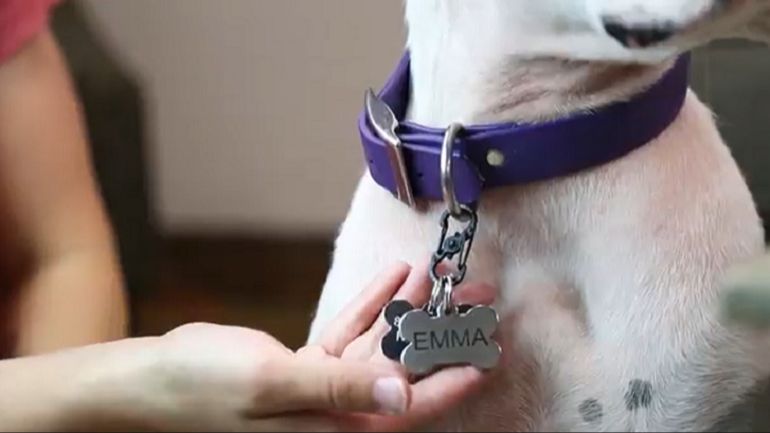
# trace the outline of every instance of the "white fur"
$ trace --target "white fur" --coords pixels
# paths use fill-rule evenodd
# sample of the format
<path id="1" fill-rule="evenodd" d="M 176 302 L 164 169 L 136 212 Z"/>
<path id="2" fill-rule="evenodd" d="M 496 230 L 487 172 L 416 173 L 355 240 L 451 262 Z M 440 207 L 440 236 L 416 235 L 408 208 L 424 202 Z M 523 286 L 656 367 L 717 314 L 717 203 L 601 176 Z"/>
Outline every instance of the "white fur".
<path id="1" fill-rule="evenodd" d="M 442 427 L 454 430 L 561 431 L 702 431 L 722 422 L 764 376 L 762 351 L 750 333 L 724 327 L 718 319 L 719 280 L 727 267 L 763 252 L 763 232 L 749 190 L 712 120 L 712 113 L 691 93 L 680 115 L 662 136 L 623 159 L 567 178 L 489 191 L 480 206 L 480 230 L 472 251 L 469 280 L 486 281 L 500 287 L 499 309 L 503 315 L 502 338 L 508 357 L 499 377 L 483 395 L 443 421 Z M 414 89 L 409 117 L 423 124 L 442 127 L 456 120 L 470 124 L 492 121 L 539 120 L 589 108 L 630 96 L 656 80 L 668 65 L 672 54 L 720 35 L 763 26 L 746 18 L 756 16 L 762 2 L 745 1 L 705 24 L 690 27 L 708 7 L 708 0 L 410 0 L 407 4 Z M 334 259 L 311 333 L 311 340 L 382 269 L 398 259 L 418 263 L 429 257 L 438 235 L 439 203 L 422 213 L 407 208 L 374 183 L 366 173 L 362 179 L 338 238 Z M 683 31 L 668 48 L 626 51 L 595 25 L 605 12 L 631 21 L 665 19 L 682 23 Z M 624 396 L 635 379 L 651 383 L 652 397 L 649 408 L 628 410 Z M 602 405 L 602 419 L 587 422 L 578 409 L 588 399 Z M 579 92 L 599 74 L 610 74 L 606 86 L 585 94 Z M 644 62 L 638 67 L 606 61 Z"/>

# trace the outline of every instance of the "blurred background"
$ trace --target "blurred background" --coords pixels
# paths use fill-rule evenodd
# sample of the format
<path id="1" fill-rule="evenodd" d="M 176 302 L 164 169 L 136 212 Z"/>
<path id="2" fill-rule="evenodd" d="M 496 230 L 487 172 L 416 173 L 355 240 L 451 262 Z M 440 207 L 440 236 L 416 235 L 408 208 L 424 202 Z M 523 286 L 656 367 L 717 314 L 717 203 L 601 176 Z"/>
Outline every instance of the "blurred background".
<path id="1" fill-rule="evenodd" d="M 99 180 L 119 241 L 131 301 L 135 335 L 161 333 L 181 323 L 201 320 L 263 328 L 294 348 L 302 343 L 329 263 L 332 242 L 363 168 L 355 123 L 367 87 L 381 85 L 398 59 L 404 44 L 401 2 L 345 0 L 229 0 L 225 2 L 210 0 L 68 0 L 58 8 L 52 24 L 68 58 L 84 106 Z M 693 85 L 719 115 L 720 125 L 750 183 L 764 216 L 770 214 L 770 101 L 770 58 L 763 47 L 727 41 L 696 52 Z"/>
<path id="2" fill-rule="evenodd" d="M 383 83 L 403 48 L 402 20 L 399 2 L 243 0 L 164 0 L 98 1 L 66 1 L 56 10 L 53 25 L 68 58 L 84 104 L 99 180 L 117 232 L 132 302 L 134 334 L 158 334 L 182 323 L 200 320 L 261 327 L 295 347 L 303 341 L 328 267 L 335 229 L 344 216 L 357 180 L 364 171 L 354 122 L 363 102 L 363 90 Z"/>

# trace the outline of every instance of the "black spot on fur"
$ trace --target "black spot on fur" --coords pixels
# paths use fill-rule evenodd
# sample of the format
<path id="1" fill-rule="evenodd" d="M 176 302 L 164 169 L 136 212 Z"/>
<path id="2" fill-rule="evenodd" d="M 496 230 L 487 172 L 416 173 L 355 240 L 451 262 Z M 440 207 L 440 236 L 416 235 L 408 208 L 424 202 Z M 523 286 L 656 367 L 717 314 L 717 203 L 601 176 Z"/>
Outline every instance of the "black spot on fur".
<path id="1" fill-rule="evenodd" d="M 580 404 L 578 408 L 580 414 L 585 422 L 591 423 L 595 423 L 600 422 L 603 416 L 603 408 L 601 404 L 595 399 L 587 399 Z"/>
<path id="2" fill-rule="evenodd" d="M 650 382 L 636 379 L 630 382 L 629 387 L 625 395 L 626 408 L 630 411 L 634 411 L 642 408 L 646 408 L 650 406 L 652 401 L 652 386 Z"/>

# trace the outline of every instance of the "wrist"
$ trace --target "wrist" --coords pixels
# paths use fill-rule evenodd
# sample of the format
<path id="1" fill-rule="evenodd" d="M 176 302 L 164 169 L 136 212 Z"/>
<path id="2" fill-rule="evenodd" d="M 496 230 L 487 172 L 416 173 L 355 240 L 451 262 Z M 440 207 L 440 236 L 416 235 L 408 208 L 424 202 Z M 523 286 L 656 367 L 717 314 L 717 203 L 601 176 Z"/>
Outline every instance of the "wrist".
<path id="1" fill-rule="evenodd" d="M 125 429 L 150 429 L 154 423 L 152 415 L 154 411 L 151 402 L 151 379 L 157 364 L 158 338 L 143 338 L 141 339 L 128 339 L 91 347 L 92 353 L 84 354 L 79 365 L 75 369 L 76 373 L 72 379 L 71 392 L 65 399 L 67 419 L 62 421 L 69 428 L 80 430 Z"/>

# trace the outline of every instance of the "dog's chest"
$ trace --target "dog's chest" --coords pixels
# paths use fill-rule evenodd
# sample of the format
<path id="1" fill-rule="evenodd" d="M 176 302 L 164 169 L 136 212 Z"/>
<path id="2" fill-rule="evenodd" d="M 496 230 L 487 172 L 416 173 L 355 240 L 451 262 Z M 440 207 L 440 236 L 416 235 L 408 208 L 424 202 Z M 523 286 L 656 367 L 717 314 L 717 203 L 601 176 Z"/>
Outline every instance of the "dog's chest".
<path id="1" fill-rule="evenodd" d="M 471 256 L 471 278 L 481 278 L 490 271 L 489 263 L 495 264 L 496 285 L 506 288 L 500 293 L 505 301 L 517 288 L 532 284 L 549 282 L 567 286 L 573 285 L 579 273 L 575 266 L 579 266 L 577 259 L 582 247 L 581 241 L 587 236 L 600 236 L 603 230 L 610 230 L 616 222 L 616 212 L 610 209 L 608 185 L 598 179 L 604 173 L 592 173 L 579 177 L 567 178 L 524 187 L 506 188 L 487 194 L 480 210 L 479 235 Z"/>

